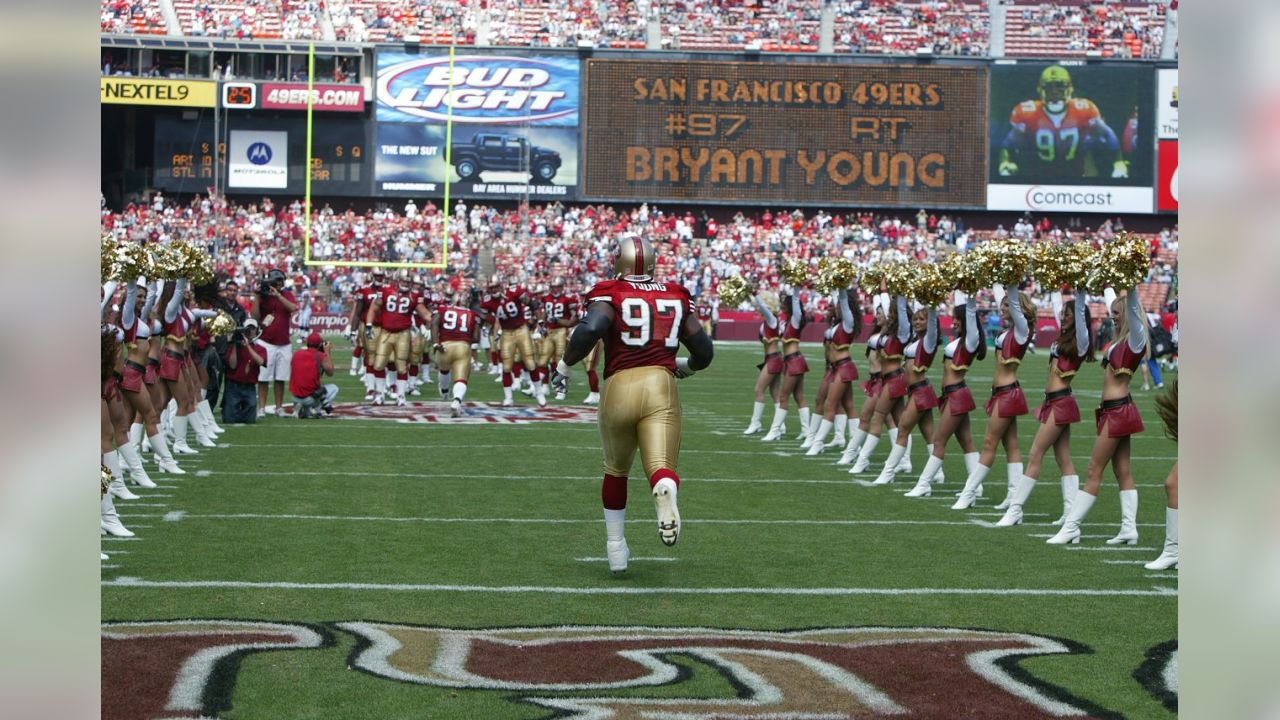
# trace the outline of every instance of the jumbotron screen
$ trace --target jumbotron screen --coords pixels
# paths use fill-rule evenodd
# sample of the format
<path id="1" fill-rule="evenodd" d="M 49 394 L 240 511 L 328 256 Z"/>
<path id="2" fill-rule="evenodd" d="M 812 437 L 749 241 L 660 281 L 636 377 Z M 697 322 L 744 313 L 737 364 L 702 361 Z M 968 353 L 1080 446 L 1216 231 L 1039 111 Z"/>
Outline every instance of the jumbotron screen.
<path id="1" fill-rule="evenodd" d="M 627 60 L 587 59 L 584 194 L 587 198 L 728 203 L 771 201 L 802 204 L 905 206 L 984 207 L 986 198 L 987 68 L 974 67 L 857 65 Z"/>

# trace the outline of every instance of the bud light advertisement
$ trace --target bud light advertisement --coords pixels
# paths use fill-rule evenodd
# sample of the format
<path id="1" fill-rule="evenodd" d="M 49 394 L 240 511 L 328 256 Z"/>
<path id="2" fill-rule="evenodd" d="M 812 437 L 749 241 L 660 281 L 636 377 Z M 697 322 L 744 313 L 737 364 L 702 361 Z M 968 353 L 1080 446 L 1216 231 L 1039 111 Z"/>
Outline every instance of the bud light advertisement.
<path id="1" fill-rule="evenodd" d="M 377 123 L 375 181 L 379 194 L 442 198 L 446 181 L 451 183 L 451 197 L 486 198 L 576 199 L 578 170 L 579 60 L 576 55 L 500 53 L 456 54 L 451 67 L 448 53 L 435 50 L 418 55 L 389 50 L 378 52 L 375 94 Z M 453 122 L 451 147 L 446 141 L 449 118 Z"/>

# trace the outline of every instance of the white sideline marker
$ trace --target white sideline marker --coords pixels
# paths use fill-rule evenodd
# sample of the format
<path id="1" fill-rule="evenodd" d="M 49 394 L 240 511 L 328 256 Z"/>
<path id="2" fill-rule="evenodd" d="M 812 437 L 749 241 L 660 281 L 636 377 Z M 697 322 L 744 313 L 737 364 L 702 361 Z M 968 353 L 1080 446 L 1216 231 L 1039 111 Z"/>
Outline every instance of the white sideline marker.
<path id="1" fill-rule="evenodd" d="M 186 515 L 186 511 L 177 510 L 175 511 L 170 511 L 164 515 L 163 520 L 167 522 L 176 522 L 181 520 Z"/>
<path id="2" fill-rule="evenodd" d="M 195 473 L 196 477 L 208 477 L 212 475 L 212 471 L 208 470 L 200 470 Z"/>
<path id="3" fill-rule="evenodd" d="M 522 585 L 506 586 L 332 582 L 260 582 L 220 580 L 158 581 L 123 576 L 101 582 L 102 586 L 133 588 L 338 590 L 355 590 L 409 592 L 462 592 L 508 594 L 619 595 L 770 595 L 793 596 L 899 596 L 914 595 L 963 596 L 1060 596 L 1177 597 L 1177 589 L 1155 586 L 1150 589 L 1028 588 L 911 588 L 791 587 L 758 588 L 750 587 L 637 587 L 619 586 L 597 587 L 535 586 Z"/>

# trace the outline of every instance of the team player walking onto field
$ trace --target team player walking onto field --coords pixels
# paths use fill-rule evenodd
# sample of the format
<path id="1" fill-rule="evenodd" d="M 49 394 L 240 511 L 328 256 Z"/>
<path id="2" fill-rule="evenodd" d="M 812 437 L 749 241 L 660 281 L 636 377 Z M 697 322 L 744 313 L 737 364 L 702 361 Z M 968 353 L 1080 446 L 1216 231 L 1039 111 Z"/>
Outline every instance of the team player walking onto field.
<path id="1" fill-rule="evenodd" d="M 545 406 L 546 400 L 540 374 L 535 373 L 536 363 L 532 340 L 527 323 L 525 310 L 532 298 L 529 292 L 517 282 L 516 276 L 512 273 L 508 278 L 506 287 L 492 297 L 481 307 L 491 321 L 496 320 L 501 332 L 499 344 L 502 367 L 502 382 L 504 395 L 503 406 L 513 406 L 513 368 L 518 353 L 524 369 L 530 374 L 535 398 L 540 406 Z"/>
<path id="2" fill-rule="evenodd" d="M 1131 437 L 1144 429 L 1140 414 L 1128 390 L 1133 374 L 1143 361 L 1146 348 L 1145 314 L 1140 306 L 1136 286 L 1129 289 L 1124 299 L 1117 298 L 1109 303 L 1111 317 L 1116 329 L 1115 339 L 1103 351 L 1102 365 L 1104 370 L 1102 401 L 1095 413 L 1097 436 L 1090 456 L 1085 487 L 1076 494 L 1069 513 L 1058 533 L 1046 542 L 1050 544 L 1078 543 L 1081 536 L 1080 526 L 1095 502 L 1106 466 L 1110 464 L 1120 487 L 1121 529 L 1117 536 L 1108 540 L 1106 544 L 1136 544 L 1138 540 L 1136 520 L 1138 496 L 1130 465 Z"/>
<path id="3" fill-rule="evenodd" d="M 564 355 L 569 330 L 576 322 L 575 302 L 565 294 L 565 282 L 563 277 L 556 276 L 551 282 L 548 291 L 540 300 L 540 314 L 546 329 L 541 345 L 538 364 L 540 373 L 546 377 L 550 377 L 550 372 Z M 562 401 L 566 399 L 566 392 L 557 391 L 554 399 Z"/>
<path id="4" fill-rule="evenodd" d="M 1060 302 L 1060 293 L 1054 293 L 1061 308 L 1059 312 L 1060 334 L 1050 351 L 1048 377 L 1045 388 L 1045 402 L 1035 411 L 1040 424 L 1034 439 L 1024 474 L 1019 480 L 1009 506 L 1004 515 L 995 525 L 1003 527 L 1021 524 L 1023 519 L 1023 507 L 1038 479 L 1045 454 L 1052 449 L 1061 474 L 1063 514 L 1055 524 L 1061 524 L 1065 519 L 1078 488 L 1079 481 L 1070 452 L 1071 425 L 1080 421 L 1081 415 L 1070 384 L 1084 362 L 1094 360 L 1093 339 L 1086 297 L 1077 290 L 1073 299 L 1064 304 Z"/>
<path id="5" fill-rule="evenodd" d="M 689 292 L 682 285 L 654 281 L 652 274 L 656 259 L 652 245 L 641 237 L 621 239 L 614 265 L 616 279 L 601 281 L 586 294 L 587 310 L 571 338 L 554 380 L 558 389 L 566 384 L 570 366 L 584 359 L 600 340 L 604 341 L 605 368 L 599 420 L 604 460 L 602 492 L 606 530 L 606 548 L 610 570 L 620 572 L 627 568 L 629 556 L 625 533 L 626 484 L 637 448 L 656 503 L 659 537 L 666 546 L 677 543 L 681 527 L 676 498 L 681 478 L 676 474 L 681 434 L 681 408 L 675 381 L 711 364 L 714 344 L 699 324 Z M 675 357 L 681 342 L 691 352 L 688 358 Z"/>
<path id="6" fill-rule="evenodd" d="M 757 366 L 759 370 L 754 389 L 755 396 L 751 420 L 743 435 L 757 434 L 762 428 L 760 422 L 765 408 L 766 390 L 771 404 L 776 405 L 780 379 L 783 367 L 780 345 L 781 340 L 779 319 L 759 293 L 754 293 L 752 299 L 763 320 L 758 331 L 758 338 L 762 345 L 764 354 L 763 362 Z"/>
<path id="7" fill-rule="evenodd" d="M 452 394 L 451 407 L 451 417 L 460 417 L 468 388 L 471 366 L 470 348 L 472 343 L 478 341 L 479 323 L 475 312 L 466 305 L 466 297 L 461 293 L 456 293 L 451 304 L 438 307 L 434 319 L 433 336 L 436 340 L 435 348 L 440 372 L 440 384 L 442 392 L 448 387 Z"/>
<path id="8" fill-rule="evenodd" d="M 1029 413 L 1025 395 L 1017 378 L 1018 369 L 1031 341 L 1030 318 L 1035 318 L 1035 308 L 1031 300 L 1013 285 L 1006 296 L 1000 298 L 1003 288 L 999 284 L 995 288 L 1002 318 L 1010 327 L 995 338 L 996 355 L 991 394 L 985 409 L 989 418 L 978 463 L 969 473 L 965 485 L 952 509 L 966 509 L 973 506 L 983 482 L 993 465 L 998 446 L 1003 444 L 1007 460 L 1007 488 L 1005 498 L 995 509 L 1006 509 L 1012 501 L 1013 489 L 1022 476 L 1022 458 L 1017 435 L 1017 417 Z"/>
<path id="9" fill-rule="evenodd" d="M 374 341 L 374 319 L 380 312 L 382 329 L 376 344 L 374 370 L 384 374 L 383 378 L 375 375 L 375 405 L 382 404 L 383 394 L 388 391 L 393 392 L 398 406 L 406 405 L 409 375 L 408 371 L 412 342 L 411 336 L 414 315 L 425 324 L 430 322 L 430 315 L 425 306 L 423 297 L 413 290 L 411 278 L 407 270 L 402 270 L 395 284 L 386 286 L 375 296 L 366 316 L 366 341 Z M 389 382 L 385 376 L 386 367 L 393 360 L 398 375 Z"/>

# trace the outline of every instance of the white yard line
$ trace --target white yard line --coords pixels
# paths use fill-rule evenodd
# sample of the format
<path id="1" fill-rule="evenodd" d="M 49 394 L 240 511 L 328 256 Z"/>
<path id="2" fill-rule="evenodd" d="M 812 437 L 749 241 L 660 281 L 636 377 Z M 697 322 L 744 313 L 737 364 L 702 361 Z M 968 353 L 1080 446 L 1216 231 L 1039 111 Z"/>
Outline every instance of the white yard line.
<path id="1" fill-rule="evenodd" d="M 1143 552 L 1155 552 L 1159 548 L 1151 547 L 1129 546 L 1118 545 L 1114 546 L 1088 547 L 1068 545 L 1064 548 L 1071 551 L 1094 551 L 1113 552 L 1120 551 Z"/>
<path id="2" fill-rule="evenodd" d="M 1127 565 L 1143 565 L 1149 561 L 1143 560 L 1103 560 L 1104 564 Z"/>
<path id="3" fill-rule="evenodd" d="M 610 595 L 716 595 L 893 596 L 915 595 L 926 596 L 1048 596 L 1055 597 L 1090 596 L 1177 597 L 1177 589 L 1157 587 L 1147 590 L 1134 589 L 1050 588 L 867 588 L 845 587 L 780 587 L 766 588 L 744 587 L 639 587 L 623 586 L 599 587 L 533 586 L 524 585 L 498 586 L 442 584 L 414 584 L 335 582 L 261 582 L 224 580 L 154 581 L 131 577 L 120 577 L 100 583 L 103 586 L 130 588 L 311 590 L 486 593 L 507 594 Z"/>
<path id="4" fill-rule="evenodd" d="M 651 561 L 662 562 L 676 562 L 679 558 L 669 557 L 630 557 L 628 561 L 633 562 L 640 561 L 647 562 Z M 607 562 L 609 558 L 603 557 L 579 557 L 574 559 L 578 562 L 588 562 L 592 563 Z"/>

